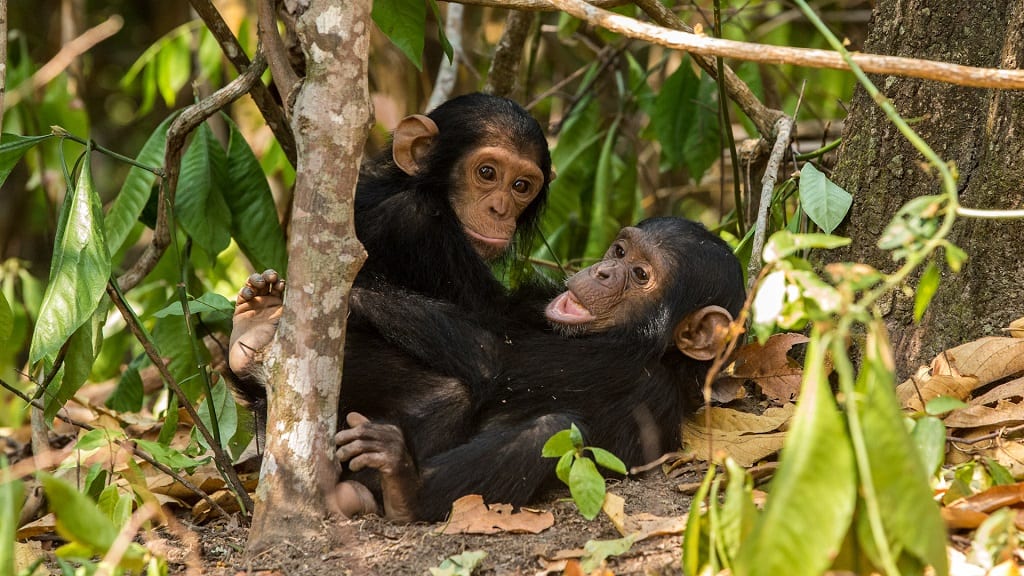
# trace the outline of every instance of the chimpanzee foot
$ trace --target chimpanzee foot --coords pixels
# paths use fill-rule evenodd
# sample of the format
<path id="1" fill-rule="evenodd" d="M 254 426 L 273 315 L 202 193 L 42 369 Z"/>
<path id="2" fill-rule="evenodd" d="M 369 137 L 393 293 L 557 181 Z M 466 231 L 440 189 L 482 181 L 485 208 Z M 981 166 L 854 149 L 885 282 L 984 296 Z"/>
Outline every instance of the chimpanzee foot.
<path id="1" fill-rule="evenodd" d="M 380 474 L 384 516 L 393 521 L 410 522 L 416 520 L 414 506 L 419 486 L 419 476 L 411 455 L 407 449 L 402 431 L 395 425 L 374 423 L 358 413 L 352 412 L 345 418 L 349 427 L 335 434 L 336 456 L 339 462 L 346 463 L 349 470 L 356 471 L 366 468 L 376 469 Z M 339 501 L 343 501 L 346 495 L 341 493 L 341 483 L 336 490 Z"/>
<path id="2" fill-rule="evenodd" d="M 262 362 L 263 354 L 273 340 L 283 310 L 282 306 L 285 281 L 281 279 L 276 271 L 268 269 L 261 274 L 257 273 L 251 275 L 243 288 L 239 292 L 233 317 L 233 324 L 230 342 L 229 367 L 237 374 L 248 374 Z"/>
<path id="3" fill-rule="evenodd" d="M 336 484 L 333 495 L 328 498 L 332 511 L 345 518 L 351 518 L 362 515 L 379 514 L 379 507 L 371 491 L 361 483 L 353 481 L 344 481 Z"/>

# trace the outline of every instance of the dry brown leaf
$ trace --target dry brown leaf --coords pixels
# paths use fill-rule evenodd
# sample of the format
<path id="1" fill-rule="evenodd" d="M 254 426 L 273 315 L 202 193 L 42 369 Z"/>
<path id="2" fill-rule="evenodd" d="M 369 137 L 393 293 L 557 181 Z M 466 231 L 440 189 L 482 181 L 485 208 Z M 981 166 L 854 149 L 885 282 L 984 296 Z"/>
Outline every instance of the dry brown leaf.
<path id="1" fill-rule="evenodd" d="M 921 412 L 929 401 L 940 396 L 947 396 L 966 401 L 972 391 L 980 386 L 978 378 L 971 376 L 935 375 L 928 377 L 908 379 L 897 387 L 897 395 L 904 409 Z"/>
<path id="2" fill-rule="evenodd" d="M 680 534 L 685 531 L 688 514 L 678 517 L 660 517 L 645 513 L 641 513 L 634 515 L 627 515 L 624 511 L 624 499 L 618 495 L 607 492 L 602 508 L 618 532 L 623 537 L 633 535 L 636 541 L 656 536 Z"/>
<path id="3" fill-rule="evenodd" d="M 210 494 L 210 497 L 218 504 L 229 514 L 239 510 L 238 500 L 230 490 L 221 490 Z M 192 508 L 192 514 L 193 518 L 196 522 L 201 523 L 211 518 L 217 517 L 220 512 L 213 508 L 206 499 L 200 499 Z"/>
<path id="4" fill-rule="evenodd" d="M 48 556 L 48 552 L 42 550 L 42 545 L 41 541 L 17 542 L 14 542 L 14 563 L 15 573 L 20 574 L 41 559 L 45 560 Z M 40 563 L 32 572 L 32 576 L 37 574 L 44 575 L 50 573 L 45 569 L 44 564 Z"/>
<path id="5" fill-rule="evenodd" d="M 756 342 L 743 346 L 738 352 L 731 366 L 725 371 L 720 379 L 723 386 L 739 381 L 751 380 L 756 383 L 769 398 L 786 402 L 793 400 L 799 393 L 802 371 L 799 364 L 787 356 L 787 352 L 795 345 L 808 342 L 808 337 L 798 333 L 775 334 L 762 346 Z"/>
<path id="6" fill-rule="evenodd" d="M 1024 503 L 1024 483 L 994 486 L 979 493 L 966 498 L 957 500 L 951 507 L 972 510 L 985 513 L 990 513 L 998 509 Z"/>
<path id="7" fill-rule="evenodd" d="M 453 503 L 451 518 L 438 532 L 445 534 L 491 534 L 501 532 L 538 534 L 554 524 L 553 514 L 549 511 L 535 511 L 523 509 L 514 513 L 511 505 L 503 504 L 485 505 L 482 496 L 473 494 L 461 497 Z"/>
<path id="8" fill-rule="evenodd" d="M 976 428 L 988 426 L 1013 426 L 1024 423 L 1024 403 L 1007 400 L 1001 400 L 993 407 L 972 404 L 965 408 L 955 410 L 944 418 L 945 425 L 950 428 Z"/>
<path id="9" fill-rule="evenodd" d="M 945 507 L 940 510 L 941 515 L 947 526 L 952 530 L 971 530 L 975 529 L 979 526 L 988 518 L 988 514 L 974 510 L 952 507 Z"/>
<path id="10" fill-rule="evenodd" d="M 748 467 L 780 450 L 785 437 L 784 428 L 792 417 L 795 407 L 792 403 L 776 408 L 770 408 L 762 415 L 751 414 L 727 408 L 712 407 L 710 428 L 705 428 L 705 420 L 702 409 L 683 426 L 682 443 L 685 452 L 704 462 L 711 457 L 707 452 L 709 436 L 715 452 L 722 452 L 734 458 L 741 466 Z"/>
<path id="11" fill-rule="evenodd" d="M 56 523 L 56 518 L 53 513 L 49 513 L 44 516 L 19 528 L 16 534 L 16 539 L 21 540 L 37 537 L 41 535 L 55 533 Z"/>
<path id="12" fill-rule="evenodd" d="M 981 386 L 1024 371 L 1024 339 L 1003 337 L 986 337 L 953 348 L 937 356 L 932 362 L 931 371 L 933 377 L 939 375 L 963 375 L 976 377 Z"/>
<path id="13" fill-rule="evenodd" d="M 1004 331 L 1008 333 L 1011 337 L 1016 338 L 1024 338 L 1024 317 L 1017 319 L 1010 323 L 1008 327 Z"/>

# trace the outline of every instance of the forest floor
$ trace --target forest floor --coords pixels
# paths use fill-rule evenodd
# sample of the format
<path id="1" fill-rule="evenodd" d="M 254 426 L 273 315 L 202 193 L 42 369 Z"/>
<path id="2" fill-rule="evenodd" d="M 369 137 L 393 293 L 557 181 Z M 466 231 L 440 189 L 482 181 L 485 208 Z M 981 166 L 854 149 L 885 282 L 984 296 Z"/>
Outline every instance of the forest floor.
<path id="1" fill-rule="evenodd" d="M 443 524 L 396 524 L 372 516 L 344 522 L 340 526 L 344 546 L 330 546 L 326 535 L 330 527 L 325 526 L 325 537 L 309 541 L 295 541 L 252 558 L 243 554 L 247 531 L 230 518 L 188 528 L 199 536 L 201 568 L 194 559 L 171 565 L 171 574 L 199 574 L 215 576 L 362 575 L 400 576 L 429 574 L 447 558 L 470 551 L 483 550 L 487 555 L 472 574 L 478 575 L 539 575 L 564 573 L 566 557 L 579 557 L 587 540 L 614 540 L 621 536 L 604 513 L 592 521 L 585 520 L 568 499 L 568 490 L 554 490 L 534 508 L 553 512 L 554 525 L 538 534 L 501 533 L 488 535 L 464 534 L 447 535 L 437 533 Z M 609 491 L 624 498 L 626 515 L 646 513 L 661 517 L 682 517 L 688 510 L 690 498 L 677 489 L 681 482 L 699 478 L 672 479 L 667 477 L 659 470 L 652 470 L 641 477 L 609 482 Z M 617 575 L 644 574 L 678 574 L 680 570 L 681 536 L 653 536 L 634 544 L 627 553 L 607 559 L 607 568 Z"/>

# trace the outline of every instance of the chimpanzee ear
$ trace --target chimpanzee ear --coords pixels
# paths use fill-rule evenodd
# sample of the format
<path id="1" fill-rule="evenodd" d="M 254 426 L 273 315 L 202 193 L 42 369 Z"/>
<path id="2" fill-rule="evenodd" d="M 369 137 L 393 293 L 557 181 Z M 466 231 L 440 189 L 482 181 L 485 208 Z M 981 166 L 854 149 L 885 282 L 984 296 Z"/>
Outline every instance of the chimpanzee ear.
<path id="1" fill-rule="evenodd" d="M 398 125 L 393 133 L 393 157 L 395 164 L 407 174 L 412 176 L 418 174 L 423 165 L 433 139 L 439 132 L 437 125 L 429 117 L 417 114 L 406 117 Z"/>
<path id="2" fill-rule="evenodd" d="M 729 325 L 733 319 L 730 313 L 720 306 L 707 306 L 690 313 L 676 327 L 674 331 L 674 338 L 677 348 L 684 354 L 697 360 L 704 361 L 712 360 L 720 350 Z"/>

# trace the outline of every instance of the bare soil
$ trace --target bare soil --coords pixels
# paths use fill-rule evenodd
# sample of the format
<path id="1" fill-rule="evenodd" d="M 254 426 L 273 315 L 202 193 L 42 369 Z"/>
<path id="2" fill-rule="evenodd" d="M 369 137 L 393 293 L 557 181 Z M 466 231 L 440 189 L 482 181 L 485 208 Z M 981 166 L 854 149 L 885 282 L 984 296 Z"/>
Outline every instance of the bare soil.
<path id="1" fill-rule="evenodd" d="M 366 517 L 344 522 L 339 526 L 325 526 L 323 539 L 291 542 L 253 558 L 248 558 L 244 551 L 247 532 L 232 518 L 192 527 L 182 520 L 184 530 L 172 530 L 179 534 L 191 531 L 198 535 L 200 554 L 179 554 L 178 562 L 171 564 L 171 574 L 198 574 L 218 576 L 256 575 L 265 576 L 289 575 L 332 576 L 347 574 L 393 576 L 428 574 L 446 558 L 468 551 L 484 550 L 488 555 L 473 574 L 480 575 L 527 575 L 561 573 L 565 564 L 551 561 L 561 552 L 581 549 L 588 540 L 607 540 L 621 537 L 604 514 L 591 522 L 582 518 L 568 498 L 567 489 L 553 492 L 534 508 L 553 511 L 555 525 L 539 534 L 445 535 L 436 533 L 441 524 L 395 524 L 376 517 Z M 647 513 L 667 517 L 681 516 L 687 512 L 690 499 L 676 488 L 684 480 L 667 478 L 661 471 L 654 470 L 640 477 L 609 482 L 609 491 L 625 498 L 627 514 Z M 608 568 L 616 575 L 643 574 L 679 574 L 680 536 L 661 536 L 638 542 L 624 555 L 609 559 Z M 331 529 L 340 530 L 344 547 L 330 546 L 326 536 Z M 168 535 L 169 540 L 184 540 Z"/>

